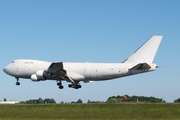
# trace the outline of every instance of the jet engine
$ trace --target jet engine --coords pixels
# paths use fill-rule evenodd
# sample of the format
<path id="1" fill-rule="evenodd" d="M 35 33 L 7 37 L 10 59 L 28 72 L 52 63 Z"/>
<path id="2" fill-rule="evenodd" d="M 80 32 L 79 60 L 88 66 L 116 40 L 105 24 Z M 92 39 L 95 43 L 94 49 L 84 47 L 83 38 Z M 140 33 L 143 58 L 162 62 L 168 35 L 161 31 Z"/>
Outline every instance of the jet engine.
<path id="1" fill-rule="evenodd" d="M 39 81 L 46 80 L 46 76 L 45 78 L 46 74 L 46 71 L 42 70 L 37 71 L 34 75 L 33 73 L 31 76 L 31 80 L 34 81 Z"/>

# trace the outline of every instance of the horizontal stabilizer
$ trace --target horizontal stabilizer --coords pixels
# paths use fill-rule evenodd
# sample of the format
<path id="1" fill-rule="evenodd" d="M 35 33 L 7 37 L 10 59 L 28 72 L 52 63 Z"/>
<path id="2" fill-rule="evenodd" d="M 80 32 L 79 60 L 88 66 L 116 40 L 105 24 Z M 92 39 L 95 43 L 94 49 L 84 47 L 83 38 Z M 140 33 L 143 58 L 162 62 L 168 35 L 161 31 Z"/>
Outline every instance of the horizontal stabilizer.
<path id="1" fill-rule="evenodd" d="M 149 70 L 151 67 L 146 63 L 140 63 L 131 68 L 128 70 Z"/>

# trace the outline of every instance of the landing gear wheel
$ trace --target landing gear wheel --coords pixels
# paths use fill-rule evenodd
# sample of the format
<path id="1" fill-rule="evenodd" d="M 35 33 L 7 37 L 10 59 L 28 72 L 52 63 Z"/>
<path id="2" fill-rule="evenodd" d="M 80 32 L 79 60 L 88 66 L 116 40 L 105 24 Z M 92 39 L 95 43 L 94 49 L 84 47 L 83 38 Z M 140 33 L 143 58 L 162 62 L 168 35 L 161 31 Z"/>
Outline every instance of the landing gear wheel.
<path id="1" fill-rule="evenodd" d="M 72 84 L 69 84 L 68 87 L 71 88 L 72 88 Z"/>
<path id="2" fill-rule="evenodd" d="M 16 82 L 16 85 L 19 86 L 20 84 L 20 82 Z"/>
<path id="3" fill-rule="evenodd" d="M 57 86 L 61 86 L 61 83 L 59 82 L 58 81 Z"/>
<path id="4" fill-rule="evenodd" d="M 75 89 L 78 89 L 82 87 L 81 85 L 76 85 Z"/>
<path id="5" fill-rule="evenodd" d="M 64 87 L 63 86 L 59 86 L 59 89 L 63 89 Z"/>
<path id="6" fill-rule="evenodd" d="M 78 84 L 78 88 L 81 88 L 83 86 L 79 85 Z"/>

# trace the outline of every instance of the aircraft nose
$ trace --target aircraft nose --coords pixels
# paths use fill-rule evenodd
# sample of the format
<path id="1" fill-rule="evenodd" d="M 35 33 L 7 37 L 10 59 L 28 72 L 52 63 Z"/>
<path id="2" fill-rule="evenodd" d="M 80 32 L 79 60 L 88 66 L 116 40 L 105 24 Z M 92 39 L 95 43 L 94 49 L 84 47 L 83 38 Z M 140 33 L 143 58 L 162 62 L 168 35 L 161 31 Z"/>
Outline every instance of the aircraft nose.
<path id="1" fill-rule="evenodd" d="M 8 70 L 6 66 L 4 69 L 3 67 L 3 70 L 6 74 Z"/>
<path id="2" fill-rule="evenodd" d="M 10 67 L 12 67 L 10 63 L 9 65 L 8 65 L 4 68 L 3 69 L 3 70 L 6 74 L 11 75 L 12 73 L 12 68 Z"/>

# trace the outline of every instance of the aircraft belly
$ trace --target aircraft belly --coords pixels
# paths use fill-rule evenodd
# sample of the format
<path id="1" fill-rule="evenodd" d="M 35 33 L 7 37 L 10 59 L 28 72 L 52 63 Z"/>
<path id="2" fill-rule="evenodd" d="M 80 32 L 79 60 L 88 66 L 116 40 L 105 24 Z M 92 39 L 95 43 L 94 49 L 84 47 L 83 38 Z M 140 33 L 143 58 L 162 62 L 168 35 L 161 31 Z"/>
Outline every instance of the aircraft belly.
<path id="1" fill-rule="evenodd" d="M 97 78 L 96 73 L 96 69 L 86 68 L 84 71 L 84 75 L 87 80 L 96 80 Z"/>
<path id="2" fill-rule="evenodd" d="M 92 65 L 88 63 L 86 63 L 83 68 L 83 74 L 85 78 L 85 80 L 97 80 L 98 79 L 97 76 L 96 72 L 97 70 L 96 66 Z"/>
<path id="3" fill-rule="evenodd" d="M 109 68 L 99 68 L 96 73 L 98 75 L 96 75 L 99 80 L 106 80 L 116 78 L 118 77 L 118 70 L 117 69 L 112 67 L 111 68 L 107 67 Z"/>

